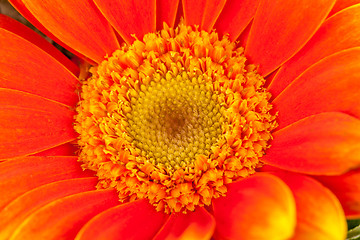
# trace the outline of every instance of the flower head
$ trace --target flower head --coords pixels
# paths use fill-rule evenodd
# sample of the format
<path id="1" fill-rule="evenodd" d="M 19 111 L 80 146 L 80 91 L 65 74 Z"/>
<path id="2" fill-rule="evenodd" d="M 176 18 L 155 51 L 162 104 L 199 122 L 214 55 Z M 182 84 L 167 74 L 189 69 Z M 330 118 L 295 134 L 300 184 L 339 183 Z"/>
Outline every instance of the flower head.
<path id="1" fill-rule="evenodd" d="M 4 239 L 23 239 L 27 237 L 39 239 L 192 239 L 344 239 L 346 234 L 346 218 L 360 217 L 359 197 L 360 133 L 359 89 L 360 51 L 359 4 L 342 0 L 256 1 L 192 1 L 164 0 L 152 1 L 68 0 L 10 0 L 14 7 L 39 29 L 75 54 L 76 65 L 57 51 L 54 47 L 27 28 L 7 17 L 0 15 L 0 38 L 2 58 L 0 62 L 0 158 L 0 192 L 5 197 L 0 200 L 0 236 Z"/>

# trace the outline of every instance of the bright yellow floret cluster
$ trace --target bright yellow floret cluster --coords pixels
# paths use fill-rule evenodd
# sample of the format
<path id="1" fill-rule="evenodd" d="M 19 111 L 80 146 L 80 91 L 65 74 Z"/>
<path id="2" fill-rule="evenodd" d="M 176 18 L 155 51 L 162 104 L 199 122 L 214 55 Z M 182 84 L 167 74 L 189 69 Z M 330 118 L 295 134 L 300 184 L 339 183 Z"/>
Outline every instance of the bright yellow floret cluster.
<path id="1" fill-rule="evenodd" d="M 170 212 L 193 211 L 196 206 L 211 205 L 211 199 L 226 195 L 226 184 L 254 173 L 256 168 L 261 166 L 260 159 L 269 145 L 272 130 L 276 127 L 275 117 L 269 113 L 271 106 L 268 102 L 270 95 L 263 87 L 265 80 L 257 74 L 254 66 L 247 65 L 242 48 L 238 48 L 225 36 L 221 40 L 215 32 L 208 33 L 181 24 L 175 29 L 166 26 L 159 32 L 145 35 L 142 41 L 137 40 L 131 45 L 125 45 L 115 52 L 98 66 L 91 69 L 92 76 L 83 81 L 80 100 L 77 110 L 75 129 L 80 134 L 78 142 L 81 149 L 80 158 L 84 168 L 96 171 L 99 179 L 98 188 L 107 188 L 112 187 L 118 190 L 120 201 L 125 202 L 145 198 L 160 211 Z"/>

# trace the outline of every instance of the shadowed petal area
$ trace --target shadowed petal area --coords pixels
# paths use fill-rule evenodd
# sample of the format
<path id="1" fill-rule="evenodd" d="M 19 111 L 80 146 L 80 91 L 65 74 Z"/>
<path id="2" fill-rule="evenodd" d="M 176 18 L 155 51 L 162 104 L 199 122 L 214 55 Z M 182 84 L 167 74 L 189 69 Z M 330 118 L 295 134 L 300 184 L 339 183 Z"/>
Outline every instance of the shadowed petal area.
<path id="1" fill-rule="evenodd" d="M 70 110 L 65 106 L 59 103 L 48 100 L 38 96 L 14 90 L 0 88 L 0 129 L 1 133 L 0 138 L 0 159 L 28 155 L 66 143 L 77 138 L 72 126 L 74 112 Z"/>
<path id="2" fill-rule="evenodd" d="M 85 178 L 69 179 L 55 182 L 44 185 L 29 191 L 20 196 L 11 202 L 5 207 L 0 212 L 0 239 L 8 239 L 12 234 L 17 227 L 32 213 L 36 210 L 45 205 L 51 202 L 63 197 L 81 192 L 89 191 L 94 190 L 97 183 L 97 178 L 94 177 L 90 178 Z"/>
<path id="3" fill-rule="evenodd" d="M 220 33 L 223 35 L 227 33 L 229 34 L 231 41 L 235 41 L 245 29 L 248 25 L 255 14 L 257 8 L 260 0 L 228 0 L 225 5 L 214 27 L 218 33 Z"/>
<path id="4" fill-rule="evenodd" d="M 2 196 L 0 199 L 0 209 L 20 195 L 30 190 L 45 184 L 66 179 L 86 177 L 91 173 L 82 171 L 80 165 L 77 161 L 77 157 L 33 157 L 18 158 L 0 163 L 0 195 Z"/>
<path id="5" fill-rule="evenodd" d="M 323 112 L 337 111 L 347 113 L 360 119 L 360 109 L 359 105 L 360 97 L 360 47 L 342 51 L 323 59 L 310 67 L 287 87 L 278 97 L 274 99 L 273 103 L 278 114 L 279 129 L 307 116 Z"/>
<path id="6" fill-rule="evenodd" d="M 349 170 L 360 166 L 360 120 L 343 113 L 331 112 L 309 116 L 272 134 L 274 139 L 271 143 L 271 147 L 262 158 L 263 162 L 289 171 L 317 175 L 336 175 L 341 174 Z"/>
<path id="7" fill-rule="evenodd" d="M 295 198 L 296 206 L 297 222 L 295 231 L 295 235 L 293 239 L 300 240 L 316 239 L 319 240 L 342 240 L 346 238 L 347 229 L 345 216 L 338 199 L 336 198 L 334 194 L 314 179 L 298 174 L 288 173 L 281 171 L 281 172 L 272 173 L 282 179 L 291 189 Z"/>
<path id="8" fill-rule="evenodd" d="M 346 49 L 360 46 L 360 4 L 359 4 L 338 13 L 326 20 L 309 42 L 293 57 L 286 63 L 282 66 L 268 87 L 273 96 L 277 96 L 289 84 L 297 77 L 309 67 L 323 58 L 335 53 Z"/>
<path id="9" fill-rule="evenodd" d="M 102 61 L 106 54 L 110 54 L 118 48 L 119 46 L 112 28 L 106 20 L 101 14 L 91 0 L 78 1 L 76 0 L 69 0 L 65 1 L 59 0 L 22 0 L 27 9 L 33 14 L 42 25 L 63 42 L 82 54 L 98 63 Z"/>
<path id="10" fill-rule="evenodd" d="M 108 189 L 106 190 L 98 190 L 79 193 L 68 196 L 54 201 L 44 206 L 27 217 L 23 223 L 17 228 L 12 236 L 11 240 L 44 239 L 50 240 L 65 239 L 73 239 L 84 224 L 90 220 L 94 216 L 101 212 L 118 204 L 118 199 L 116 191 L 112 189 Z"/>
<path id="11" fill-rule="evenodd" d="M 353 5 L 359 4 L 360 2 L 360 0 L 337 0 L 334 6 L 329 15 L 330 16 L 344 9 Z"/>
<path id="12" fill-rule="evenodd" d="M 337 197 L 340 201 L 345 212 L 347 218 L 356 219 L 360 218 L 360 170 L 355 170 L 347 173 L 343 175 L 337 176 L 321 176 L 315 177 L 333 192 Z"/>
<path id="13" fill-rule="evenodd" d="M 157 28 L 158 30 L 163 28 L 163 23 L 166 22 L 168 26 L 173 27 L 175 23 L 177 11 L 179 6 L 179 0 L 157 0 L 156 3 L 156 20 Z"/>
<path id="14" fill-rule="evenodd" d="M 112 25 L 120 35 L 129 45 L 136 39 L 130 35 L 135 34 L 136 38 L 142 39 L 145 34 L 151 32 L 155 32 L 156 28 L 156 0 L 134 0 L 130 1 L 116 0 L 94 0 L 95 3 L 106 18 Z"/>
<path id="15" fill-rule="evenodd" d="M 67 69 L 54 58 L 36 46 L 13 33 L 4 29 L 0 29 L 0 56 L 0 87 L 19 90 L 31 93 L 50 99 L 72 106 L 76 104 L 78 98 L 75 92 L 76 86 L 78 82 L 77 78 Z"/>
<path id="16" fill-rule="evenodd" d="M 288 239 L 293 236 L 296 220 L 295 204 L 293 196 L 287 185 L 278 178 L 270 174 L 264 173 L 258 173 L 254 175 L 234 183 L 228 184 L 228 191 L 225 197 L 218 198 L 213 201 L 214 216 L 216 221 L 216 231 L 215 235 L 221 239 Z"/>
<path id="17" fill-rule="evenodd" d="M 4 29 L 17 35 L 36 45 L 54 58 L 58 61 L 68 69 L 76 76 L 79 74 L 79 68 L 72 62 L 63 54 L 51 44 L 42 37 L 24 25 L 5 15 L 0 15 L 0 29 Z"/>
<path id="18" fill-rule="evenodd" d="M 260 2 L 259 6 L 257 10 L 247 43 L 245 54 L 252 63 L 259 64 L 259 72 L 264 76 L 272 72 L 302 48 L 320 26 L 334 5 L 335 0 L 295 0 L 291 1 L 285 0 L 280 0 L 276 1 L 270 0 L 265 0 Z"/>
<path id="19" fill-rule="evenodd" d="M 162 212 L 157 212 L 153 206 L 149 204 L 147 198 L 129 203 L 117 206 L 101 213 L 89 221 L 79 232 L 75 239 L 77 240 L 84 239 L 84 240 L 91 239 L 105 239 L 109 240 L 116 239 L 152 239 L 164 223 L 166 221 L 167 215 Z"/>
<path id="20" fill-rule="evenodd" d="M 193 212 L 189 212 L 186 214 L 178 213 L 172 214 L 159 232 L 153 240 L 161 240 L 165 239 L 167 240 L 186 239 L 190 239 L 205 240 L 210 239 L 214 232 L 216 223 L 214 217 L 208 212 L 204 208 L 200 208 Z"/>
<path id="21" fill-rule="evenodd" d="M 33 156 L 73 156 L 78 155 L 75 153 L 79 150 L 75 144 L 76 143 L 67 143 L 56 147 L 33 154 Z"/>

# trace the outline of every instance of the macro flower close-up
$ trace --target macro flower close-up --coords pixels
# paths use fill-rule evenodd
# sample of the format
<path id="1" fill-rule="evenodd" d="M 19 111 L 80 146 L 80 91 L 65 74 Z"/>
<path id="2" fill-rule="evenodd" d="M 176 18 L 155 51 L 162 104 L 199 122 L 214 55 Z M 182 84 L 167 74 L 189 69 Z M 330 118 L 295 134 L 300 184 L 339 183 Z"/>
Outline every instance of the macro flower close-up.
<path id="1" fill-rule="evenodd" d="M 4 14 L 0 16 L 0 239 L 72 239 L 81 240 L 104 239 L 208 239 L 283 240 L 287 239 L 322 240 L 358 239 L 347 224 L 360 218 L 360 0 L 198 0 L 9 0 L 10 4 L 34 27 L 30 28 Z"/>

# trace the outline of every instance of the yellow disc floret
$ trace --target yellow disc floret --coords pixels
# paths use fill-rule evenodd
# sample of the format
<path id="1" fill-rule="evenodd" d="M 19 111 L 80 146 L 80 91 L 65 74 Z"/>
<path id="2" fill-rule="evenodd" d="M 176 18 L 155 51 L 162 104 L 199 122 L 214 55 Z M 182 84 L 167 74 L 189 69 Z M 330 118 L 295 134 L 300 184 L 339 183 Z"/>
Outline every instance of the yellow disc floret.
<path id="1" fill-rule="evenodd" d="M 268 102 L 270 95 L 263 86 L 265 80 L 256 73 L 256 68 L 252 65 L 247 65 L 242 48 L 238 48 L 225 36 L 220 40 L 215 32 L 208 33 L 180 24 L 178 28 L 172 29 L 165 25 L 162 31 L 145 35 L 142 41 L 137 40 L 131 45 L 125 45 L 115 52 L 98 66 L 91 69 L 92 76 L 83 82 L 80 101 L 77 110 L 75 129 L 80 134 L 78 143 L 81 149 L 79 158 L 84 168 L 96 171 L 99 179 L 98 188 L 117 188 L 121 202 L 145 198 L 160 211 L 170 212 L 193 211 L 196 206 L 211 205 L 211 199 L 226 195 L 226 184 L 253 174 L 256 168 L 261 166 L 261 157 L 269 146 L 268 141 L 272 139 L 271 132 L 276 126 L 275 117 L 269 113 L 271 106 Z"/>

